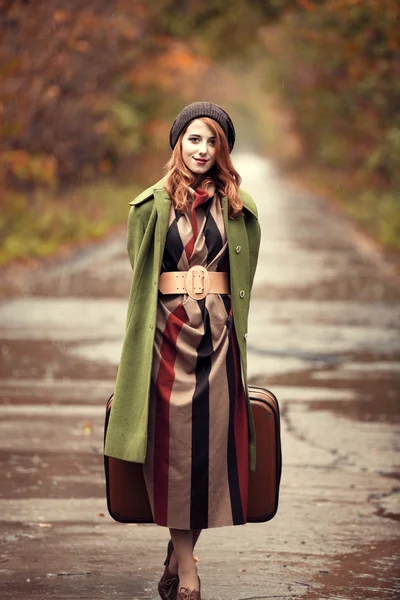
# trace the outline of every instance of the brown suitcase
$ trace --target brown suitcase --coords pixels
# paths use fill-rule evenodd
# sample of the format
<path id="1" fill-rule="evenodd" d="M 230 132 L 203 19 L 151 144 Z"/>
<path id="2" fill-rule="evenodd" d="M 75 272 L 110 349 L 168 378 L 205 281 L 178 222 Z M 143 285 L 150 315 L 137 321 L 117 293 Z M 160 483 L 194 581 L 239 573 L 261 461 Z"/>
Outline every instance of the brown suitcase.
<path id="1" fill-rule="evenodd" d="M 256 451 L 256 472 L 249 472 L 249 480 L 247 522 L 264 522 L 273 518 L 278 508 L 279 491 L 281 472 L 280 418 L 278 401 L 272 392 L 264 388 L 250 385 L 248 389 L 251 407 L 255 423 L 257 444 Z M 109 512 L 112 518 L 119 522 L 128 523 L 154 523 L 143 476 L 142 464 L 125 461 L 104 455 L 107 503 Z M 106 434 L 111 409 L 113 395 L 107 402 L 106 410 L 105 429 Z"/>

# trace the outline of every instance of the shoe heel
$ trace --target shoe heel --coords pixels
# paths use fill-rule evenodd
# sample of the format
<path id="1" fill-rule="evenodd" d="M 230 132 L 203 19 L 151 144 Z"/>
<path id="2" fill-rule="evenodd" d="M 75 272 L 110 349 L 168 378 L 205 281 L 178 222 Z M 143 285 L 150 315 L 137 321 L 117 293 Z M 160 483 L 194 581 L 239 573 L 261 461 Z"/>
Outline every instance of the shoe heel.
<path id="1" fill-rule="evenodd" d="M 168 566 L 170 561 L 171 556 L 174 549 L 172 540 L 169 540 L 167 548 L 167 556 L 165 561 L 164 562 L 164 566 Z"/>

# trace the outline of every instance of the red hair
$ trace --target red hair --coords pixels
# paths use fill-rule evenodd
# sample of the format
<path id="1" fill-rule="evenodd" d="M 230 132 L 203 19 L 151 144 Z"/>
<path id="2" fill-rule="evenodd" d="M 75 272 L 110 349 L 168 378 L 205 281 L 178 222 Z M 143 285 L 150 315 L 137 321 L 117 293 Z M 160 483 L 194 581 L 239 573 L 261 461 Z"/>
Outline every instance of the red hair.
<path id="1" fill-rule="evenodd" d="M 207 173 L 200 188 L 210 192 L 211 186 L 215 186 L 215 193 L 221 197 L 227 196 L 229 204 L 229 216 L 234 219 L 241 214 L 243 205 L 239 193 L 239 188 L 241 181 L 241 177 L 235 169 L 230 158 L 228 142 L 223 129 L 217 122 L 210 118 L 204 117 L 199 119 L 207 125 L 215 137 L 215 164 Z M 182 155 L 182 138 L 187 129 L 188 125 L 181 134 L 167 164 L 166 189 L 176 208 L 181 212 L 187 212 L 190 208 L 190 203 L 188 197 L 188 189 L 195 181 L 195 176 L 184 163 Z"/>

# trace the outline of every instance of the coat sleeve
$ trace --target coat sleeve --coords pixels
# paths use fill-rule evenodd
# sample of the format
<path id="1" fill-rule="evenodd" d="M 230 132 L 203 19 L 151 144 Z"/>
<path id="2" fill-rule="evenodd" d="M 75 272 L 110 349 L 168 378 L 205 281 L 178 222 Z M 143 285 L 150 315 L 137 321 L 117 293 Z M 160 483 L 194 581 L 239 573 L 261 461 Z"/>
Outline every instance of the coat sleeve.
<path id="1" fill-rule="evenodd" d="M 126 318 L 125 329 L 127 329 L 132 311 L 134 293 L 136 284 L 135 277 L 135 266 L 137 263 L 140 247 L 144 236 L 144 226 L 137 206 L 132 206 L 129 213 L 128 219 L 127 248 L 129 258 L 133 272 L 130 291 Z"/>
<path id="2" fill-rule="evenodd" d="M 137 206 L 131 206 L 128 218 L 127 247 L 128 254 L 132 269 L 133 271 L 135 265 L 140 247 L 144 234 L 144 226 L 140 216 L 139 209 Z"/>

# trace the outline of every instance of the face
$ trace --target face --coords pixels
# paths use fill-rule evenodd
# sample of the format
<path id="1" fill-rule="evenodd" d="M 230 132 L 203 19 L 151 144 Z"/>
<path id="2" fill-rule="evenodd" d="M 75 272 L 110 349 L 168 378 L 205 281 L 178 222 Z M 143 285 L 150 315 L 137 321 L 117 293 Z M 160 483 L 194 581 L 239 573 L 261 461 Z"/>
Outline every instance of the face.
<path id="1" fill-rule="evenodd" d="M 207 125 L 198 118 L 190 123 L 182 139 L 182 153 L 183 161 L 190 171 L 199 176 L 205 175 L 212 167 L 215 163 L 215 137 L 213 133 Z"/>

